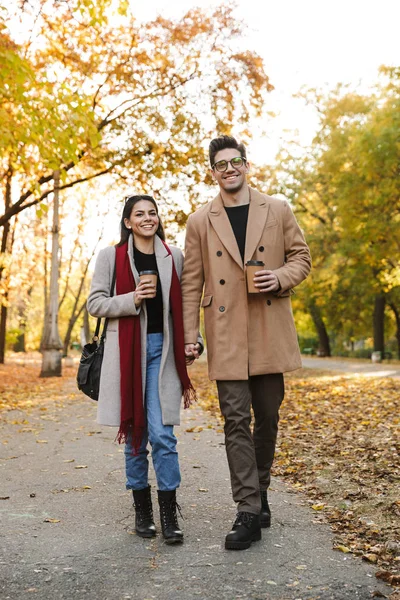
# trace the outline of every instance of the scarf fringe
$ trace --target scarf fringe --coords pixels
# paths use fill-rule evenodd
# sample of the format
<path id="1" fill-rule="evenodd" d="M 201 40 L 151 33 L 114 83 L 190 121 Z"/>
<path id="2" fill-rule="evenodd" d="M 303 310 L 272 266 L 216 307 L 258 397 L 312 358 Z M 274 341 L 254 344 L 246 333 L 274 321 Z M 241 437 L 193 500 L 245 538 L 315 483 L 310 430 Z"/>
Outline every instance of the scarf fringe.
<path id="1" fill-rule="evenodd" d="M 192 384 L 190 383 L 188 388 L 185 389 L 183 394 L 184 400 L 184 408 L 186 409 L 190 407 L 194 402 L 197 402 L 197 395 L 195 389 L 194 389 Z"/>
<path id="2" fill-rule="evenodd" d="M 137 432 L 133 433 L 133 424 L 131 420 L 121 423 L 119 430 L 115 439 L 119 444 L 126 443 L 130 440 L 134 456 L 137 456 L 139 452 L 141 445 L 144 431 Z"/>

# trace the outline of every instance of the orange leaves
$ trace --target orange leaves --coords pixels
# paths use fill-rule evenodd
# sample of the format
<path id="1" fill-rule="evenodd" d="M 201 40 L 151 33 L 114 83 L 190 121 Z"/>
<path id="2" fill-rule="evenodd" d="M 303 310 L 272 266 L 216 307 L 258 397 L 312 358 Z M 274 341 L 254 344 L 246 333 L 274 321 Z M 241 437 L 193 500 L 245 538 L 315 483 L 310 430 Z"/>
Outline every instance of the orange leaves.
<path id="1" fill-rule="evenodd" d="M 400 501 L 396 492 L 400 478 L 398 451 L 400 400 L 400 382 L 390 379 L 322 374 L 317 371 L 303 370 L 286 377 L 286 396 L 281 408 L 281 419 L 273 474 L 286 478 L 294 487 L 307 493 L 316 520 L 328 520 L 336 536 L 334 546 L 338 551 L 355 554 L 381 567 L 382 577 L 393 584 L 397 581 L 393 572 L 400 556 L 400 547 L 395 540 L 400 532 Z M 200 404 L 214 415 L 219 416 L 219 409 L 216 386 L 208 381 L 206 363 L 198 361 L 191 367 L 190 376 L 197 390 Z"/>
<path id="2" fill-rule="evenodd" d="M 17 363 L 0 365 L 0 411 L 8 411 L 17 409 L 28 410 L 33 406 L 37 406 L 43 403 L 40 410 L 45 413 L 47 409 L 44 404 L 54 403 L 55 401 L 62 402 L 68 397 L 63 390 L 63 385 L 76 376 L 76 368 L 63 368 L 63 377 L 58 377 L 47 379 L 42 379 L 39 377 L 40 371 L 40 366 L 37 362 L 33 364 L 22 365 Z M 15 419 L 13 424 L 20 425 L 28 424 L 27 419 Z M 53 420 L 53 417 L 46 415 L 42 415 L 41 419 L 48 420 Z"/>
<path id="3" fill-rule="evenodd" d="M 360 556 L 365 560 L 391 569 L 395 568 L 395 554 L 388 552 L 386 544 L 392 543 L 400 529 L 396 510 L 398 506 L 395 491 L 400 476 L 396 441 L 398 434 L 400 407 L 400 382 L 388 379 L 370 379 L 361 377 L 315 376 L 305 370 L 286 378 L 286 397 L 281 410 L 282 417 L 274 470 L 275 474 L 283 476 L 306 492 L 312 499 L 312 508 L 330 522 L 336 535 L 335 548 L 343 552 L 351 552 Z"/>
<path id="4" fill-rule="evenodd" d="M 399 574 L 395 575 L 389 572 L 390 571 L 381 570 L 376 572 L 376 577 L 390 584 L 391 585 L 400 585 L 400 576 Z"/>

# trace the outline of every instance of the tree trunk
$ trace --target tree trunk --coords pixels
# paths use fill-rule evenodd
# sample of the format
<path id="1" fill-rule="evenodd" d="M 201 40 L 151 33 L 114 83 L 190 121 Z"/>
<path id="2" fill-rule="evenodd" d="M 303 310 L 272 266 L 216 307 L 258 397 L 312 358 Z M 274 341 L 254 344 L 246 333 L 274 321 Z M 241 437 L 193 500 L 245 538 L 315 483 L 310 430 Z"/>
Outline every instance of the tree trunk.
<path id="1" fill-rule="evenodd" d="M 14 352 L 19 353 L 24 353 L 26 352 L 25 339 L 25 327 L 24 325 L 22 329 L 20 325 L 20 332 L 18 335 L 17 340 L 14 344 L 13 348 Z"/>
<path id="2" fill-rule="evenodd" d="M 375 301 L 373 317 L 374 348 L 374 351 L 380 351 L 382 354 L 382 358 L 384 358 L 384 318 L 385 310 L 386 298 L 384 294 L 379 294 L 375 296 Z"/>
<path id="3" fill-rule="evenodd" d="M 331 357 L 330 341 L 323 318 L 320 309 L 313 300 L 307 304 L 315 327 L 317 332 L 319 341 L 318 354 L 320 356 Z"/>
<path id="4" fill-rule="evenodd" d="M 4 292 L 4 299 L 1 306 L 0 317 L 0 364 L 4 364 L 5 360 L 5 355 L 6 333 L 7 311 L 7 307 L 6 303 L 8 299 L 8 294 Z"/>
<path id="5" fill-rule="evenodd" d="M 86 304 L 86 299 L 83 304 L 81 306 L 78 312 L 75 315 L 75 308 L 74 306 L 74 311 L 69 321 L 67 330 L 66 335 L 64 340 L 63 351 L 63 356 L 67 357 L 71 338 L 72 332 L 76 322 L 84 309 Z"/>
<path id="6" fill-rule="evenodd" d="M 84 290 L 85 283 L 90 264 L 95 254 L 97 246 L 100 241 L 101 237 L 99 237 L 90 257 L 86 263 L 81 276 L 79 287 L 75 296 L 75 299 L 64 342 L 64 346 L 63 350 L 64 356 L 67 356 L 71 336 L 73 328 L 82 311 L 86 310 L 86 298 L 78 310 L 78 305 L 81 299 L 82 293 Z M 59 305 L 59 308 L 66 296 L 66 292 L 68 285 L 69 274 L 72 268 L 72 258 L 71 260 L 64 295 Z"/>
<path id="7" fill-rule="evenodd" d="M 48 308 L 49 304 L 48 291 L 48 264 L 47 231 L 47 227 L 44 236 L 44 261 L 43 265 L 44 269 L 43 288 L 43 314 L 44 314 L 42 334 L 40 344 L 39 351 L 43 354 L 43 349 L 45 330 L 45 324 L 48 319 Z"/>
<path id="8" fill-rule="evenodd" d="M 62 356 L 60 351 L 63 347 L 58 328 L 59 265 L 59 193 L 60 175 L 59 171 L 54 171 L 54 197 L 53 216 L 52 241 L 49 308 L 44 325 L 44 330 L 42 350 L 43 354 L 42 361 L 41 377 L 48 377 L 61 376 L 61 371 L 62 367 L 61 360 Z"/>
<path id="9" fill-rule="evenodd" d="M 5 358 L 6 334 L 6 329 L 8 306 L 8 283 L 4 283 L 4 287 L 5 291 L 2 299 L 1 300 L 0 323 L 0 364 L 4 364 Z M 5 186 L 5 213 L 11 205 L 11 196 L 12 168 L 10 167 L 7 172 Z M 9 245 L 10 221 L 7 221 L 4 225 L 0 251 L 1 255 L 6 254 Z M 0 282 L 4 277 L 4 267 L 0 266 Z"/>
<path id="10" fill-rule="evenodd" d="M 13 348 L 14 352 L 25 352 L 25 340 L 26 322 L 26 318 L 25 311 L 26 307 L 21 303 L 18 309 L 18 328 L 19 332 L 17 340 L 14 344 Z"/>
<path id="11" fill-rule="evenodd" d="M 389 302 L 389 305 L 391 309 L 392 309 L 395 316 L 396 326 L 396 330 L 397 350 L 398 358 L 400 361 L 400 311 L 394 303 L 395 302 Z"/>
<path id="12" fill-rule="evenodd" d="M 20 332 L 18 336 L 17 340 L 13 348 L 14 352 L 26 352 L 25 341 L 26 327 L 27 321 L 27 317 L 28 299 L 24 298 L 20 300 L 18 306 L 18 328 Z M 27 298 L 29 299 L 33 291 L 33 287 L 30 287 L 27 291 Z"/>

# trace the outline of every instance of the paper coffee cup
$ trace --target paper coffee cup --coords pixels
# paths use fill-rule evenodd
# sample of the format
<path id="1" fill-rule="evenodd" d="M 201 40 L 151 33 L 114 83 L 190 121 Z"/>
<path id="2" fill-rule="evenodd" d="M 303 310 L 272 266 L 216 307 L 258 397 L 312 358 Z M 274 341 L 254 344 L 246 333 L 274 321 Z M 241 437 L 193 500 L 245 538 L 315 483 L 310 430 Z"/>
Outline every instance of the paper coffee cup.
<path id="1" fill-rule="evenodd" d="M 255 287 L 254 281 L 253 279 L 257 271 L 263 270 L 264 266 L 264 262 L 260 261 L 252 260 L 246 263 L 246 271 L 247 287 L 248 293 L 258 293 L 260 292 L 259 288 Z"/>
<path id="2" fill-rule="evenodd" d="M 151 282 L 155 289 L 154 295 L 152 297 L 156 297 L 156 291 L 158 274 L 157 271 L 151 270 L 146 270 L 144 271 L 140 271 L 139 273 L 139 277 L 140 281 L 147 282 Z"/>

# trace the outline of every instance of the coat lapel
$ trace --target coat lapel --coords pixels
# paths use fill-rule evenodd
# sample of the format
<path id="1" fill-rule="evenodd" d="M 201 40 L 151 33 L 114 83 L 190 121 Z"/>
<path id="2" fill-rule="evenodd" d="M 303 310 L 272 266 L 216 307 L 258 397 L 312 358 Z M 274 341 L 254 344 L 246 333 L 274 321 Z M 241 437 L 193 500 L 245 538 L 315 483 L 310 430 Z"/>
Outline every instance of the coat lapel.
<path id="1" fill-rule="evenodd" d="M 240 267 L 243 268 L 243 261 L 242 261 L 239 249 L 233 230 L 226 212 L 224 208 L 221 196 L 219 195 L 212 201 L 209 213 L 208 214 L 210 222 L 221 242 L 231 256 Z"/>
<path id="2" fill-rule="evenodd" d="M 246 233 L 245 254 L 245 262 L 252 259 L 258 243 L 263 233 L 269 210 L 269 205 L 265 197 L 260 193 L 252 188 L 250 190 L 251 197 L 249 209 L 249 214 Z"/>
<path id="3" fill-rule="evenodd" d="M 131 267 L 135 282 L 137 286 L 139 282 L 139 274 L 136 268 L 134 260 L 133 241 L 133 235 L 130 235 L 128 239 L 128 254 Z"/>
<path id="4" fill-rule="evenodd" d="M 172 275 L 172 266 L 173 262 L 172 255 L 168 254 L 167 250 L 158 236 L 155 236 L 154 244 L 156 260 L 161 284 L 163 304 L 164 310 L 169 308 L 169 298 Z"/>

